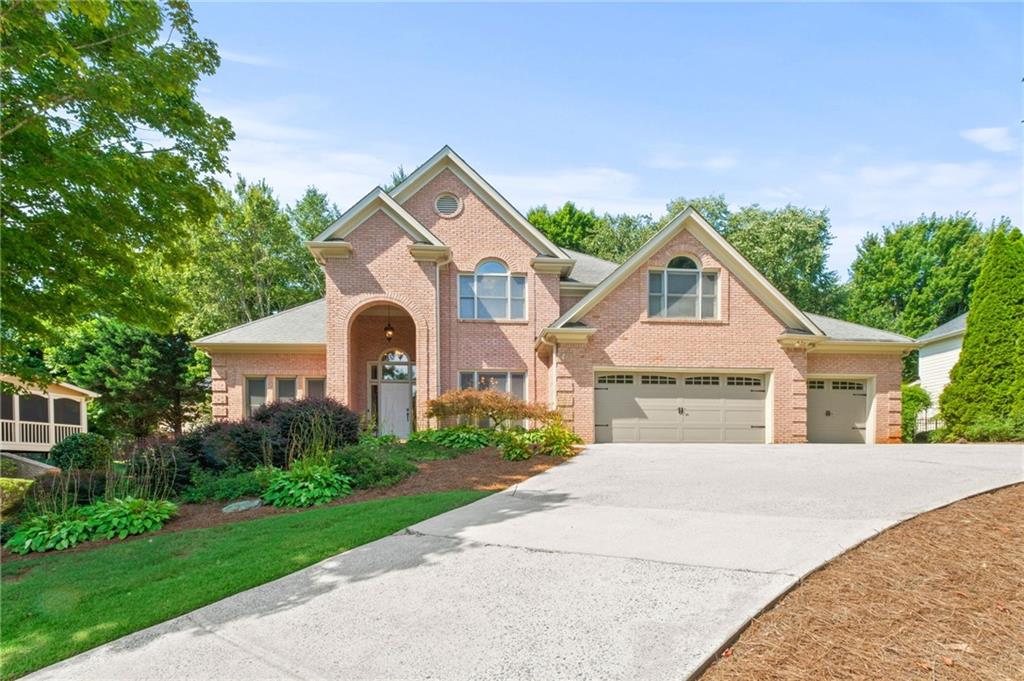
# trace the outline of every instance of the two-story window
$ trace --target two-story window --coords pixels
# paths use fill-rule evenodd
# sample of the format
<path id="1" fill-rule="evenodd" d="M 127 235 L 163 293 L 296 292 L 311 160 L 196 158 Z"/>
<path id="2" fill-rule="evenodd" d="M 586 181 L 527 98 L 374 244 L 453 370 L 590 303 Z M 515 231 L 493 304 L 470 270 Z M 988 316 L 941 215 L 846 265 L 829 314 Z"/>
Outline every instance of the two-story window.
<path id="1" fill-rule="evenodd" d="M 520 320 L 526 318 L 526 275 L 512 274 L 502 262 L 495 260 L 483 260 L 472 274 L 460 274 L 458 278 L 459 294 L 459 318 L 464 319 Z"/>
<path id="2" fill-rule="evenodd" d="M 716 319 L 718 315 L 718 272 L 703 272 L 699 265 L 690 257 L 680 256 L 672 259 L 664 269 L 653 269 L 649 271 L 648 292 L 650 317 L 696 319 Z"/>

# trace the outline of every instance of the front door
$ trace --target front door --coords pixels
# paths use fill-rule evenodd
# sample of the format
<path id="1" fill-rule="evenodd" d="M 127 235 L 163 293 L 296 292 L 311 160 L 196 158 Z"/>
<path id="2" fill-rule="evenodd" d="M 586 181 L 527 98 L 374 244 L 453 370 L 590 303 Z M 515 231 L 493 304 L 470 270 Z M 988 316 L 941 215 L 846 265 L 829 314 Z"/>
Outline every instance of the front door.
<path id="1" fill-rule="evenodd" d="M 379 422 L 378 427 L 381 435 L 393 435 L 401 439 L 407 438 L 411 431 L 411 400 L 410 387 L 407 382 L 381 382 L 379 389 Z"/>

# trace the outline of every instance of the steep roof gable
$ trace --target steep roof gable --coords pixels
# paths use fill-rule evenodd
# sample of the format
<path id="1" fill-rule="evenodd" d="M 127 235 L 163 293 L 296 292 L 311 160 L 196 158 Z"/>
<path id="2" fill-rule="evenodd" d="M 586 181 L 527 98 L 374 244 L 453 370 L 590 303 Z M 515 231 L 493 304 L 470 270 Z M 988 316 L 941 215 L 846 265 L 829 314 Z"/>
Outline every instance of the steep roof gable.
<path id="1" fill-rule="evenodd" d="M 680 232 L 687 230 L 696 238 L 735 276 L 742 281 L 788 328 L 803 329 L 814 335 L 824 335 L 820 328 L 780 292 L 733 247 L 691 206 L 678 214 L 636 252 L 548 328 L 558 329 L 577 322 L 605 297 L 645 263 L 661 248 Z"/>
<path id="2" fill-rule="evenodd" d="M 562 260 L 570 260 L 566 254 L 535 227 L 496 190 L 452 149 L 446 145 L 415 170 L 401 183 L 389 192 L 395 201 L 401 204 L 444 170 L 448 169 L 473 192 L 507 224 L 525 240 L 541 256 Z"/>
<path id="3" fill-rule="evenodd" d="M 410 214 L 379 186 L 372 190 L 344 213 L 309 244 L 332 241 L 342 241 L 359 226 L 378 211 L 382 211 L 404 230 L 416 242 L 429 244 L 435 246 L 444 246 L 443 242 Z"/>

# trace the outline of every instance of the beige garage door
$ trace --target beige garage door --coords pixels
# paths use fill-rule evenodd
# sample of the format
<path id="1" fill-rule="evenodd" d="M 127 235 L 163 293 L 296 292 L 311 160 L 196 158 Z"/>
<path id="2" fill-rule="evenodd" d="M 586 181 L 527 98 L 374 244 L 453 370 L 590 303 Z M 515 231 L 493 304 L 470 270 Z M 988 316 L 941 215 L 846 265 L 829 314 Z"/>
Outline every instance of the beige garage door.
<path id="1" fill-rule="evenodd" d="M 764 376 L 734 375 L 693 375 L 670 373 L 609 373 L 597 374 L 595 386 L 595 434 L 597 442 L 708 442 L 761 443 L 765 441 L 765 425 L 766 385 Z"/>
<path id="2" fill-rule="evenodd" d="M 812 379 L 807 381 L 808 421 L 808 438 L 809 442 L 834 443 L 865 443 L 867 439 L 867 416 L 868 410 L 866 382 L 862 380 L 832 379 Z"/>

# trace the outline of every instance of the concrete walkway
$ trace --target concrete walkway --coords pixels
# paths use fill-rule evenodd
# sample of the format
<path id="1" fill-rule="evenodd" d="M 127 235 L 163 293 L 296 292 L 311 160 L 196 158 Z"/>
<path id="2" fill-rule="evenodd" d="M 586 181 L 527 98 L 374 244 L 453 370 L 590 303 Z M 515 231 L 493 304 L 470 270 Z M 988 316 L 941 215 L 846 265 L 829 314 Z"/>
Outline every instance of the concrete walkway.
<path id="1" fill-rule="evenodd" d="M 506 491 L 280 579 L 106 645 L 37 673 L 32 679 L 180 679 L 250 681 L 261 679 L 685 679 L 747 620 L 808 571 L 895 522 L 966 496 L 1024 479 L 1024 448 L 1017 446 L 825 446 L 599 445 L 572 461 Z"/>

